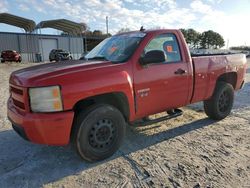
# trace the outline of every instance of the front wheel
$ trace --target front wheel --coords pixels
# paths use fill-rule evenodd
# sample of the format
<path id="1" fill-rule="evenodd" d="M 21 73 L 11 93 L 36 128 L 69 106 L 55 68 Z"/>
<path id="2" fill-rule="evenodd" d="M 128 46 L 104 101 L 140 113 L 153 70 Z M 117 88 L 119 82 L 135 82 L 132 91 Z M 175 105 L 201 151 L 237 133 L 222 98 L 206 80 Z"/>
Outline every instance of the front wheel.
<path id="1" fill-rule="evenodd" d="M 231 84 L 230 84 L 223 82 L 218 82 L 218 84 L 217 84 L 212 97 L 204 102 L 204 109 L 206 114 L 212 119 L 219 120 L 223 119 L 229 115 L 231 111 L 233 105 L 234 97 L 234 90 Z"/>
<path id="2" fill-rule="evenodd" d="M 107 158 L 115 153 L 120 146 L 124 137 L 125 133 L 125 121 L 123 116 L 120 111 L 111 105 L 102 104 L 100 105 L 96 105 L 92 107 L 85 111 L 79 113 L 75 122 L 76 128 L 73 141 L 77 151 L 82 158 L 89 161 L 96 161 L 101 160 Z"/>

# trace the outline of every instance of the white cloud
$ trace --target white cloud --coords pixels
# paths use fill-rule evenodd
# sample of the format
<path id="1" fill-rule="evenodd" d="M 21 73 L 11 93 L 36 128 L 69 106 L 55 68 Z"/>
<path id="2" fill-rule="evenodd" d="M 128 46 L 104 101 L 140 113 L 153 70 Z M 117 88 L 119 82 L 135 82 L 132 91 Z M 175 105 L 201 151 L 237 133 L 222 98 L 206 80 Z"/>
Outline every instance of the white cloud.
<path id="1" fill-rule="evenodd" d="M 1 0 L 0 3 L 0 12 L 7 12 L 8 10 L 8 2 L 5 0 Z"/>
<path id="2" fill-rule="evenodd" d="M 249 13 L 247 14 L 239 12 L 239 13 L 230 15 L 225 12 L 214 9 L 211 5 L 206 4 L 199 0 L 195 0 L 190 5 L 194 12 L 196 12 L 200 14 L 200 18 L 196 20 L 196 23 L 200 26 L 196 28 L 194 28 L 199 30 L 200 31 L 208 30 L 210 29 L 215 31 L 221 34 L 224 38 L 225 42 L 229 41 L 229 46 L 238 45 L 250 45 L 250 37 L 248 37 L 248 36 L 250 32 L 250 28 L 246 23 L 246 19 L 249 18 L 250 14 Z M 221 1 L 210 0 L 210 2 L 215 3 L 221 3 Z"/>
<path id="3" fill-rule="evenodd" d="M 214 4 L 219 4 L 224 0 L 205 0 L 208 2 Z"/>
<path id="4" fill-rule="evenodd" d="M 193 10 L 195 12 L 203 13 L 206 14 L 212 11 L 212 10 L 211 6 L 208 5 L 199 0 L 196 0 L 192 2 L 190 6 Z"/>
<path id="5" fill-rule="evenodd" d="M 204 18 L 204 21 L 208 24 L 206 25 L 210 25 L 210 28 L 215 28 L 217 32 L 218 32 L 223 36 L 225 41 L 229 40 L 229 46 L 242 45 L 250 45 L 250 39 L 249 35 L 250 31 L 250 27 L 246 24 L 246 19 L 250 16 L 245 14 L 231 15 L 222 14 L 220 15 L 214 15 L 214 17 L 206 18 Z"/>
<path id="6" fill-rule="evenodd" d="M 110 23 L 110 32 L 114 34 L 121 28 L 128 27 L 133 30 L 138 29 L 142 25 L 146 28 L 165 27 L 169 27 L 174 28 L 174 26 L 183 27 L 187 26 L 195 19 L 195 15 L 186 8 L 181 8 L 177 7 L 176 1 L 172 0 L 139 0 L 135 2 L 130 0 L 123 1 L 119 0 L 100 0 L 78 1 L 74 3 L 69 3 L 68 1 L 64 0 L 59 1 L 45 0 L 43 5 L 51 7 L 51 13 L 57 16 L 60 15 L 60 17 L 69 17 L 69 18 L 79 22 L 85 22 L 90 25 L 91 24 L 95 26 L 95 28 L 91 28 L 92 30 L 96 29 L 105 30 L 105 17 L 108 16 Z M 125 3 L 131 3 L 134 7 L 125 6 Z M 64 8 L 62 10 L 61 5 L 63 4 Z"/>
<path id="7" fill-rule="evenodd" d="M 18 7 L 21 11 L 29 11 L 31 9 L 25 4 L 19 4 Z"/>
<path id="8" fill-rule="evenodd" d="M 138 30 L 143 25 L 146 29 L 153 28 L 193 28 L 201 32 L 205 30 L 211 29 L 222 34 L 225 39 L 238 38 L 242 37 L 241 41 L 243 41 L 243 36 L 237 36 L 237 32 L 238 28 L 242 28 L 239 32 L 247 36 L 248 36 L 247 32 L 250 33 L 249 29 L 243 28 L 242 27 L 247 27 L 243 20 L 250 15 L 231 15 L 229 16 L 224 12 L 214 7 L 223 1 L 221 0 L 192 0 L 189 5 L 183 7 L 180 1 L 172 0 L 139 0 L 135 1 L 131 0 L 87 0 L 89 1 L 76 0 L 72 1 L 68 0 L 43 0 L 45 1 L 35 0 L 31 1 L 27 0 L 17 0 L 19 3 L 19 9 L 28 10 L 27 8 L 33 9 L 41 13 L 46 15 L 47 19 L 53 19 L 64 18 L 79 22 L 83 22 L 87 23 L 91 30 L 101 30 L 105 33 L 105 19 L 107 15 L 109 18 L 109 30 L 113 35 L 122 28 L 128 28 L 132 30 Z M 0 0 L 0 9 L 7 9 L 7 0 Z"/>

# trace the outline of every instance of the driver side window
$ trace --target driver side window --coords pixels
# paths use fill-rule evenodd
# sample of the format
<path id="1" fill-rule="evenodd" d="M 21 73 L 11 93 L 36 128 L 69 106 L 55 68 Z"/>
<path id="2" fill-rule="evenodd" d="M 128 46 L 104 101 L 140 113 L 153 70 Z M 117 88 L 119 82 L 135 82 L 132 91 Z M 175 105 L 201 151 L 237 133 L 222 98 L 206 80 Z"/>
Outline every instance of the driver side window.
<path id="1" fill-rule="evenodd" d="M 155 50 L 160 50 L 164 52 L 166 60 L 164 63 L 177 62 L 181 61 L 181 57 L 178 43 L 175 35 L 170 33 L 168 34 L 162 34 L 157 36 L 149 42 L 149 43 L 144 49 L 144 54 L 145 54 L 150 51 Z"/>

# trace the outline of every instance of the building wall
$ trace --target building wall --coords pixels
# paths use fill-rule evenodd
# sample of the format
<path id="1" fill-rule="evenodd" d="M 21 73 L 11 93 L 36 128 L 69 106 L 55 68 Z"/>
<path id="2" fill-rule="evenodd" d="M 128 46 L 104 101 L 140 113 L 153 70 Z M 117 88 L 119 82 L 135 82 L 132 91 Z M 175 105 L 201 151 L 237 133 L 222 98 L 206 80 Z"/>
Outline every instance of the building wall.
<path id="1" fill-rule="evenodd" d="M 46 50 L 49 51 L 53 49 L 42 49 L 41 45 L 39 45 L 39 41 L 46 39 L 57 40 L 57 45 L 59 49 L 63 49 L 71 52 L 73 57 L 73 59 L 79 59 L 81 55 L 84 51 L 84 41 L 82 37 L 63 36 L 57 35 L 50 35 L 32 34 L 18 33 L 14 33 L 0 32 L 0 51 L 7 50 L 15 50 L 21 53 L 23 61 L 28 61 L 35 62 L 36 60 L 36 54 L 40 53 L 41 54 L 45 54 L 42 52 Z M 42 57 L 42 59 L 46 60 L 49 58 L 45 57 Z"/>
<path id="2" fill-rule="evenodd" d="M 7 33 L 0 33 L 0 50 L 2 51 L 4 49 L 14 49 L 18 51 L 19 51 L 18 39 L 18 35 L 9 34 Z"/>

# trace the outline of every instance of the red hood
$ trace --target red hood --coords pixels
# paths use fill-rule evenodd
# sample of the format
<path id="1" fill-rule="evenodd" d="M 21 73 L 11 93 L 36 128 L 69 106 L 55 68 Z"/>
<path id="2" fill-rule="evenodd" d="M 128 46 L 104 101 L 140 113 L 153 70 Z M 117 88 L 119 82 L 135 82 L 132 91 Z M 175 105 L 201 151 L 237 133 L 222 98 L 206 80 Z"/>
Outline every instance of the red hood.
<path id="1" fill-rule="evenodd" d="M 80 60 L 76 61 L 67 61 L 56 63 L 49 63 L 30 67 L 18 70 L 12 73 L 10 77 L 10 81 L 8 81 L 12 84 L 26 87 L 30 87 L 40 85 L 41 82 L 47 80 L 51 80 L 56 77 L 65 75 L 70 74 L 74 74 L 78 72 L 83 71 L 91 70 L 114 65 L 110 62 L 106 61 L 91 61 L 87 62 L 85 61 Z"/>

